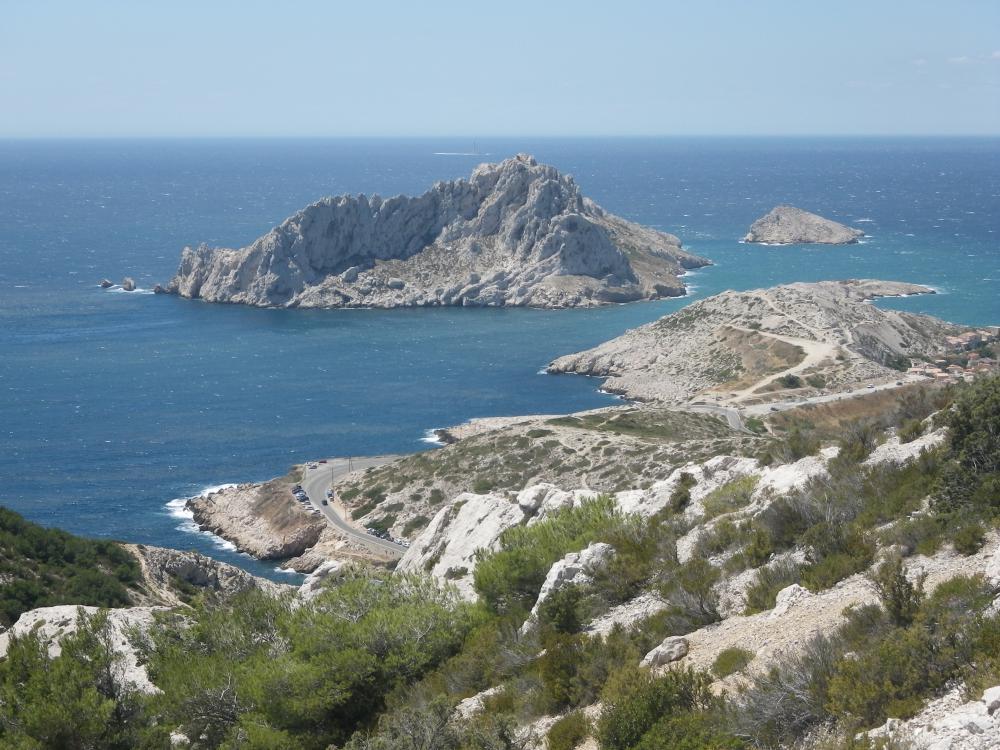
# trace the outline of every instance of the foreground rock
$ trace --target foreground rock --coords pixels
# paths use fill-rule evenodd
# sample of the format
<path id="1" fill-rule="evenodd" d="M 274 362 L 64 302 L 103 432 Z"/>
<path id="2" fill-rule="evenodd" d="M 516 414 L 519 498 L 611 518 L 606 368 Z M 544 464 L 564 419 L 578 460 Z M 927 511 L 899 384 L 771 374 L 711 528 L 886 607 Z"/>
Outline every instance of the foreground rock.
<path id="1" fill-rule="evenodd" d="M 184 248 L 178 272 L 166 289 L 185 297 L 261 306 L 325 307 L 476 306 L 581 306 L 683 295 L 682 271 L 710 263 L 682 250 L 679 239 L 611 215 L 583 196 L 572 178 L 523 154 L 502 163 L 479 165 L 468 180 L 441 182 L 418 197 L 343 196 L 324 199 L 300 211 L 267 234 L 243 249 Z"/>
<path id="2" fill-rule="evenodd" d="M 111 650 L 122 658 L 115 666 L 113 677 L 119 685 L 128 685 L 144 693 L 154 693 L 158 690 L 150 681 L 146 668 L 130 636 L 132 632 L 146 632 L 153 625 L 155 613 L 165 609 L 154 607 L 133 607 L 108 610 L 108 619 Z M 72 605 L 58 605 L 31 610 L 22 614 L 9 630 L 0 634 L 0 659 L 6 656 L 12 637 L 21 637 L 34 632 L 47 647 L 49 656 L 54 658 L 61 653 L 61 639 L 77 631 L 80 611 L 91 617 L 99 611 L 97 607 L 80 607 Z"/>
<path id="3" fill-rule="evenodd" d="M 943 696 L 928 703 L 920 713 L 908 720 L 891 718 L 882 726 L 866 733 L 871 739 L 889 742 L 889 746 L 903 746 L 918 750 L 1000 750 L 1000 686 L 988 688 L 978 700 L 967 701 L 964 696 L 965 690 L 960 684 Z"/>
<path id="4" fill-rule="evenodd" d="M 789 244 L 848 244 L 855 243 L 864 236 L 864 232 L 792 206 L 780 205 L 753 223 L 743 241 L 750 243 Z"/>
<path id="5" fill-rule="evenodd" d="M 762 399 L 781 386 L 780 377 L 793 376 L 792 383 L 814 376 L 828 390 L 846 390 L 875 380 L 894 381 L 900 374 L 887 366 L 908 357 L 931 355 L 943 350 L 944 338 L 962 328 L 927 316 L 882 309 L 868 303 L 872 298 L 933 293 L 931 288 L 910 284 L 869 280 L 853 280 L 790 284 L 767 289 L 739 292 L 727 291 L 692 304 L 657 321 L 632 330 L 593 349 L 556 359 L 547 370 L 552 373 L 577 373 L 608 378 L 603 389 L 639 400 L 681 403 L 705 391 L 743 401 L 751 397 Z"/>

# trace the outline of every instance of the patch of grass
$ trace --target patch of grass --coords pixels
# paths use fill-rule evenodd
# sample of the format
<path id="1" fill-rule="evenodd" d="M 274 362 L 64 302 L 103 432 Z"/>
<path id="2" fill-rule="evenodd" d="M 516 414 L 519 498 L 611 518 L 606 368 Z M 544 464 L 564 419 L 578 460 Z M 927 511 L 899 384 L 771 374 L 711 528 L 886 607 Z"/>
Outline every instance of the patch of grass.
<path id="1" fill-rule="evenodd" d="M 702 500 L 702 504 L 705 514 L 705 520 L 709 520 L 723 514 L 732 512 L 741 509 L 750 503 L 751 497 L 759 481 L 759 477 L 755 475 L 748 475 L 734 480 L 716 489 Z"/>
<path id="2" fill-rule="evenodd" d="M 712 664 L 711 671 L 717 678 L 721 679 L 737 672 L 741 671 L 751 662 L 755 655 L 753 651 L 736 647 L 730 647 L 720 652 Z"/>

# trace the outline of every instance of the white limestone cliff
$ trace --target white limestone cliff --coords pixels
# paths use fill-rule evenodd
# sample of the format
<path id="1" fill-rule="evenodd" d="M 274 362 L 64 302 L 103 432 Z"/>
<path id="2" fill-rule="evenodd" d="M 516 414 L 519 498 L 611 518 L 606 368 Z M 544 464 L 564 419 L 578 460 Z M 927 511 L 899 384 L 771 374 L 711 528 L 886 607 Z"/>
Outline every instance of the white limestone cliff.
<path id="1" fill-rule="evenodd" d="M 326 198 L 304 209 L 243 249 L 184 248 L 178 271 L 165 291 L 205 301 L 294 307 L 509 306 L 544 307 L 581 306 L 683 295 L 685 287 L 678 277 L 686 270 L 710 263 L 682 250 L 679 239 L 611 215 L 583 196 L 572 178 L 523 154 L 496 164 L 479 165 L 468 180 L 440 182 L 418 197 L 343 196 Z"/>

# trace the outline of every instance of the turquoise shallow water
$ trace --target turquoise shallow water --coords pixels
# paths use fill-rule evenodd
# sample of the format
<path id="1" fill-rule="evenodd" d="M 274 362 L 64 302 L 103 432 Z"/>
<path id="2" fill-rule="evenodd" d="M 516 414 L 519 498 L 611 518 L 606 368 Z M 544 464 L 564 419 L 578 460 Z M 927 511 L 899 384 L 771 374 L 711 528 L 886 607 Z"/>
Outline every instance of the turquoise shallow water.
<path id="1" fill-rule="evenodd" d="M 1000 323 L 997 283 L 1000 277 L 1000 140 L 773 139 L 658 140 L 478 141 L 484 157 L 436 154 L 469 149 L 464 141 L 132 141 L 0 142 L 0 502 L 35 520 L 85 534 L 204 550 L 262 573 L 272 570 L 188 530 L 166 504 L 214 484 L 271 477 L 306 457 L 421 450 L 426 430 L 475 416 L 568 411 L 610 403 L 592 379 L 538 375 L 552 357 L 593 345 L 716 291 L 826 278 L 881 277 L 932 284 L 941 294 L 884 303 L 967 323 Z M 464 176 L 478 161 L 499 159 L 523 150 L 574 175 L 587 195 L 618 214 L 678 234 L 687 247 L 717 263 L 690 276 L 690 298 L 589 310 L 277 311 L 211 305 L 144 294 L 112 294 L 96 288 L 98 278 L 133 275 L 144 289 L 172 276 L 181 246 L 202 241 L 239 247 L 318 196 L 345 192 L 416 193 L 435 180 Z M 789 202 L 866 229 L 865 244 L 836 248 L 758 247 L 737 242 L 750 223 L 779 202 Z"/>

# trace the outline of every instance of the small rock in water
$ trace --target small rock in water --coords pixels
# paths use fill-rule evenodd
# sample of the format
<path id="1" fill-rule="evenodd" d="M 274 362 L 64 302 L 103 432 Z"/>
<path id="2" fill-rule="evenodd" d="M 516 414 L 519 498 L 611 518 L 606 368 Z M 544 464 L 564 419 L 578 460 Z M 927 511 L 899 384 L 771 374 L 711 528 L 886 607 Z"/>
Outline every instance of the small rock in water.
<path id="1" fill-rule="evenodd" d="M 156 284 L 153 288 L 153 294 L 166 294 L 167 290 L 160 284 Z"/>
<path id="2" fill-rule="evenodd" d="M 114 285 L 113 282 L 106 278 L 104 278 L 99 282 L 99 286 L 104 289 L 110 288 Z"/>
<path id="3" fill-rule="evenodd" d="M 122 281 L 121 286 L 124 291 L 133 291 L 137 288 L 135 282 L 131 277 L 125 277 Z"/>

